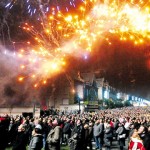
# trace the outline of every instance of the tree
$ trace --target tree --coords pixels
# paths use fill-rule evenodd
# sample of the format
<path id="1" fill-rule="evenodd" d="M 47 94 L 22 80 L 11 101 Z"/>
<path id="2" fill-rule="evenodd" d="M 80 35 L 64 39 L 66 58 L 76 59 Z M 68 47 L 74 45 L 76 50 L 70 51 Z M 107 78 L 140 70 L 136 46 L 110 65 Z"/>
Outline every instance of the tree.
<path id="1" fill-rule="evenodd" d="M 114 100 L 112 99 L 104 99 L 104 106 L 105 104 L 104 108 L 110 108 L 111 109 L 115 107 L 114 102 Z"/>
<path id="2" fill-rule="evenodd" d="M 124 106 L 129 107 L 127 106 L 132 106 L 131 102 L 129 101 L 125 101 L 124 104 Z"/>

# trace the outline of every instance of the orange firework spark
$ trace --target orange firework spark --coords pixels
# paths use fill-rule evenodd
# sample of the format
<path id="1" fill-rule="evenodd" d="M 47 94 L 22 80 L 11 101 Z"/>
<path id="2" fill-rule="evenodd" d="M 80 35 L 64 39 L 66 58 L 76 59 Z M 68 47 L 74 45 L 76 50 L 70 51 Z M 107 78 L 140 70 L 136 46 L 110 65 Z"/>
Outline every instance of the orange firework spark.
<path id="1" fill-rule="evenodd" d="M 22 82 L 24 79 L 24 77 L 19 77 L 18 80 L 20 82 Z"/>
<path id="2" fill-rule="evenodd" d="M 48 78 L 54 74 L 59 72 L 63 70 L 66 63 L 65 59 L 68 55 L 72 54 L 76 56 L 93 52 L 92 50 L 98 40 L 104 41 L 103 40 L 107 41 L 109 45 L 113 44 L 108 36 L 113 35 L 117 35 L 121 41 L 132 41 L 136 45 L 143 44 L 150 39 L 150 2 L 145 2 L 141 0 L 139 2 L 132 0 L 127 2 L 121 2 L 118 0 L 104 0 L 103 2 L 99 0 L 88 0 L 83 2 L 83 5 L 73 13 L 64 14 L 60 11 L 56 14 L 50 14 L 47 18 L 43 18 L 42 22 L 37 28 L 26 23 L 23 28 L 25 30 L 31 34 L 37 42 L 37 46 L 34 47 L 34 50 L 28 52 L 26 56 L 29 61 L 27 66 L 33 71 L 33 73 L 42 78 Z M 19 55 L 19 57 L 23 58 L 23 51 Z M 42 82 L 46 85 L 46 79 Z M 37 84 L 34 85 L 37 87 Z M 30 44 L 31 42 L 27 42 Z"/>

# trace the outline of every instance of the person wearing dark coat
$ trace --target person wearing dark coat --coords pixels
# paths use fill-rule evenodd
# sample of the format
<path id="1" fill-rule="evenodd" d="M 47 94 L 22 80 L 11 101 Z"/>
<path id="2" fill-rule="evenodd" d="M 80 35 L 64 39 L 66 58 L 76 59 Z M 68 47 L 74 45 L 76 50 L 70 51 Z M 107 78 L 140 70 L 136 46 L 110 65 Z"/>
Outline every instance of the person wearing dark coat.
<path id="1" fill-rule="evenodd" d="M 138 133 L 141 139 L 144 141 L 145 137 L 148 132 L 148 128 L 146 126 L 142 125 L 141 125 L 138 130 Z"/>
<path id="2" fill-rule="evenodd" d="M 21 121 L 19 117 L 17 117 L 17 118 L 13 120 L 10 130 L 9 129 L 8 133 L 9 138 L 8 136 L 9 139 L 9 143 L 12 145 L 15 141 L 17 136 L 18 130 L 19 125 L 20 127 Z"/>
<path id="3" fill-rule="evenodd" d="M 123 150 L 124 145 L 125 146 L 126 132 L 125 128 L 123 123 L 119 123 L 119 126 L 117 130 L 116 130 L 118 141 L 119 147 L 120 145 L 120 150 Z"/>
<path id="4" fill-rule="evenodd" d="M 65 123 L 64 122 L 63 133 L 63 140 L 65 141 L 62 141 L 66 144 L 64 145 L 68 145 L 68 141 L 71 135 L 71 128 L 70 119 L 67 119 Z"/>
<path id="5" fill-rule="evenodd" d="M 43 148 L 45 148 L 47 136 L 49 132 L 50 131 L 49 126 L 46 119 L 43 119 L 42 124 L 42 128 L 43 142 Z"/>
<path id="6" fill-rule="evenodd" d="M 135 129 L 137 130 L 136 126 L 133 122 L 133 124 L 130 124 L 130 129 L 128 137 L 128 144 L 130 142 L 132 135 L 133 134 Z"/>
<path id="7" fill-rule="evenodd" d="M 119 122 L 118 119 L 114 119 L 114 126 L 113 131 L 113 135 L 115 138 L 115 140 L 117 140 L 117 136 L 116 131 L 118 127 Z"/>
<path id="8" fill-rule="evenodd" d="M 12 146 L 12 150 L 26 150 L 26 148 L 28 141 L 28 137 L 25 131 L 26 131 L 26 126 L 22 124 L 18 127 L 18 130 L 16 138 Z"/>
<path id="9" fill-rule="evenodd" d="M 145 147 L 146 150 L 150 150 L 150 125 L 148 128 L 148 132 L 145 136 L 143 143 Z"/>
<path id="10" fill-rule="evenodd" d="M 104 131 L 104 141 L 106 149 L 106 150 L 110 150 L 112 140 L 113 136 L 113 130 L 111 126 L 109 125 L 111 124 L 107 124 Z"/>
<path id="11" fill-rule="evenodd" d="M 7 133 L 8 135 L 7 129 L 4 122 L 6 121 L 4 119 L 3 121 L 0 117 L 0 150 L 5 150 L 5 149 L 7 145 Z"/>
<path id="12" fill-rule="evenodd" d="M 87 150 L 87 148 L 89 140 L 89 125 L 87 124 L 85 124 L 84 127 L 85 132 L 84 143 L 83 142 L 84 146 L 83 150 Z"/>
<path id="13" fill-rule="evenodd" d="M 59 119 L 56 119 L 52 122 L 53 126 L 53 127 L 50 131 L 47 137 L 46 142 L 45 150 L 60 150 L 60 146 L 61 132 L 62 132 L 60 126 L 60 120 Z"/>
<path id="14" fill-rule="evenodd" d="M 144 146 L 146 150 L 150 150 L 150 131 L 149 131 L 147 126 L 143 125 L 141 125 L 138 130 L 138 134 L 143 141 Z"/>
<path id="15" fill-rule="evenodd" d="M 71 144 L 69 144 L 70 150 L 83 150 L 84 148 L 84 144 L 85 134 L 85 130 L 83 126 L 82 121 L 79 119 L 78 119 L 75 126 L 72 131 L 72 134 L 70 140 L 72 142 L 68 142 Z"/>
<path id="16" fill-rule="evenodd" d="M 35 128 L 32 133 L 32 137 L 30 141 L 29 148 L 29 150 L 41 150 L 43 146 L 43 137 L 41 133 L 42 131 L 42 126 L 39 124 L 35 126 Z"/>
<path id="17" fill-rule="evenodd" d="M 93 147 L 92 145 L 93 133 L 93 123 L 91 122 L 89 122 L 89 132 L 88 145 L 90 150 L 92 150 L 92 146 Z"/>

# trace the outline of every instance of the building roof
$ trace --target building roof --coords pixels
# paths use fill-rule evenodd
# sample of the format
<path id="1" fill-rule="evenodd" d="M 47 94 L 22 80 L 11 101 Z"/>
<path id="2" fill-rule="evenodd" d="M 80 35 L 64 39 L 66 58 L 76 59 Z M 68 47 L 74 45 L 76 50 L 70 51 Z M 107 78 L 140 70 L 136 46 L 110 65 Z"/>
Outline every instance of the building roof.
<path id="1" fill-rule="evenodd" d="M 83 78 L 84 82 L 94 83 L 93 82 L 93 81 L 95 78 L 95 77 L 94 73 L 81 73 L 81 77 Z"/>

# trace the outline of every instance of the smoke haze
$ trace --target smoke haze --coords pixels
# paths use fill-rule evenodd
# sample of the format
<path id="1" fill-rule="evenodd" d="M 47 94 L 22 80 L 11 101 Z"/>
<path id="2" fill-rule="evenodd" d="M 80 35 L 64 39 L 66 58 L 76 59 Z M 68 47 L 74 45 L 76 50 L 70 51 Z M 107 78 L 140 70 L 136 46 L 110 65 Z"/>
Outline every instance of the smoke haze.
<path id="1" fill-rule="evenodd" d="M 36 94 L 36 93 L 33 92 L 31 88 L 31 84 L 30 82 L 20 83 L 18 82 L 17 78 L 20 73 L 20 69 L 19 68 L 20 64 L 19 60 L 16 55 L 16 53 L 5 49 L 4 47 L 0 47 L 0 56 L 1 54 L 0 61 L 0 106 L 4 105 L 8 106 L 9 105 L 24 105 L 28 104 L 29 100 L 30 102 Z"/>

